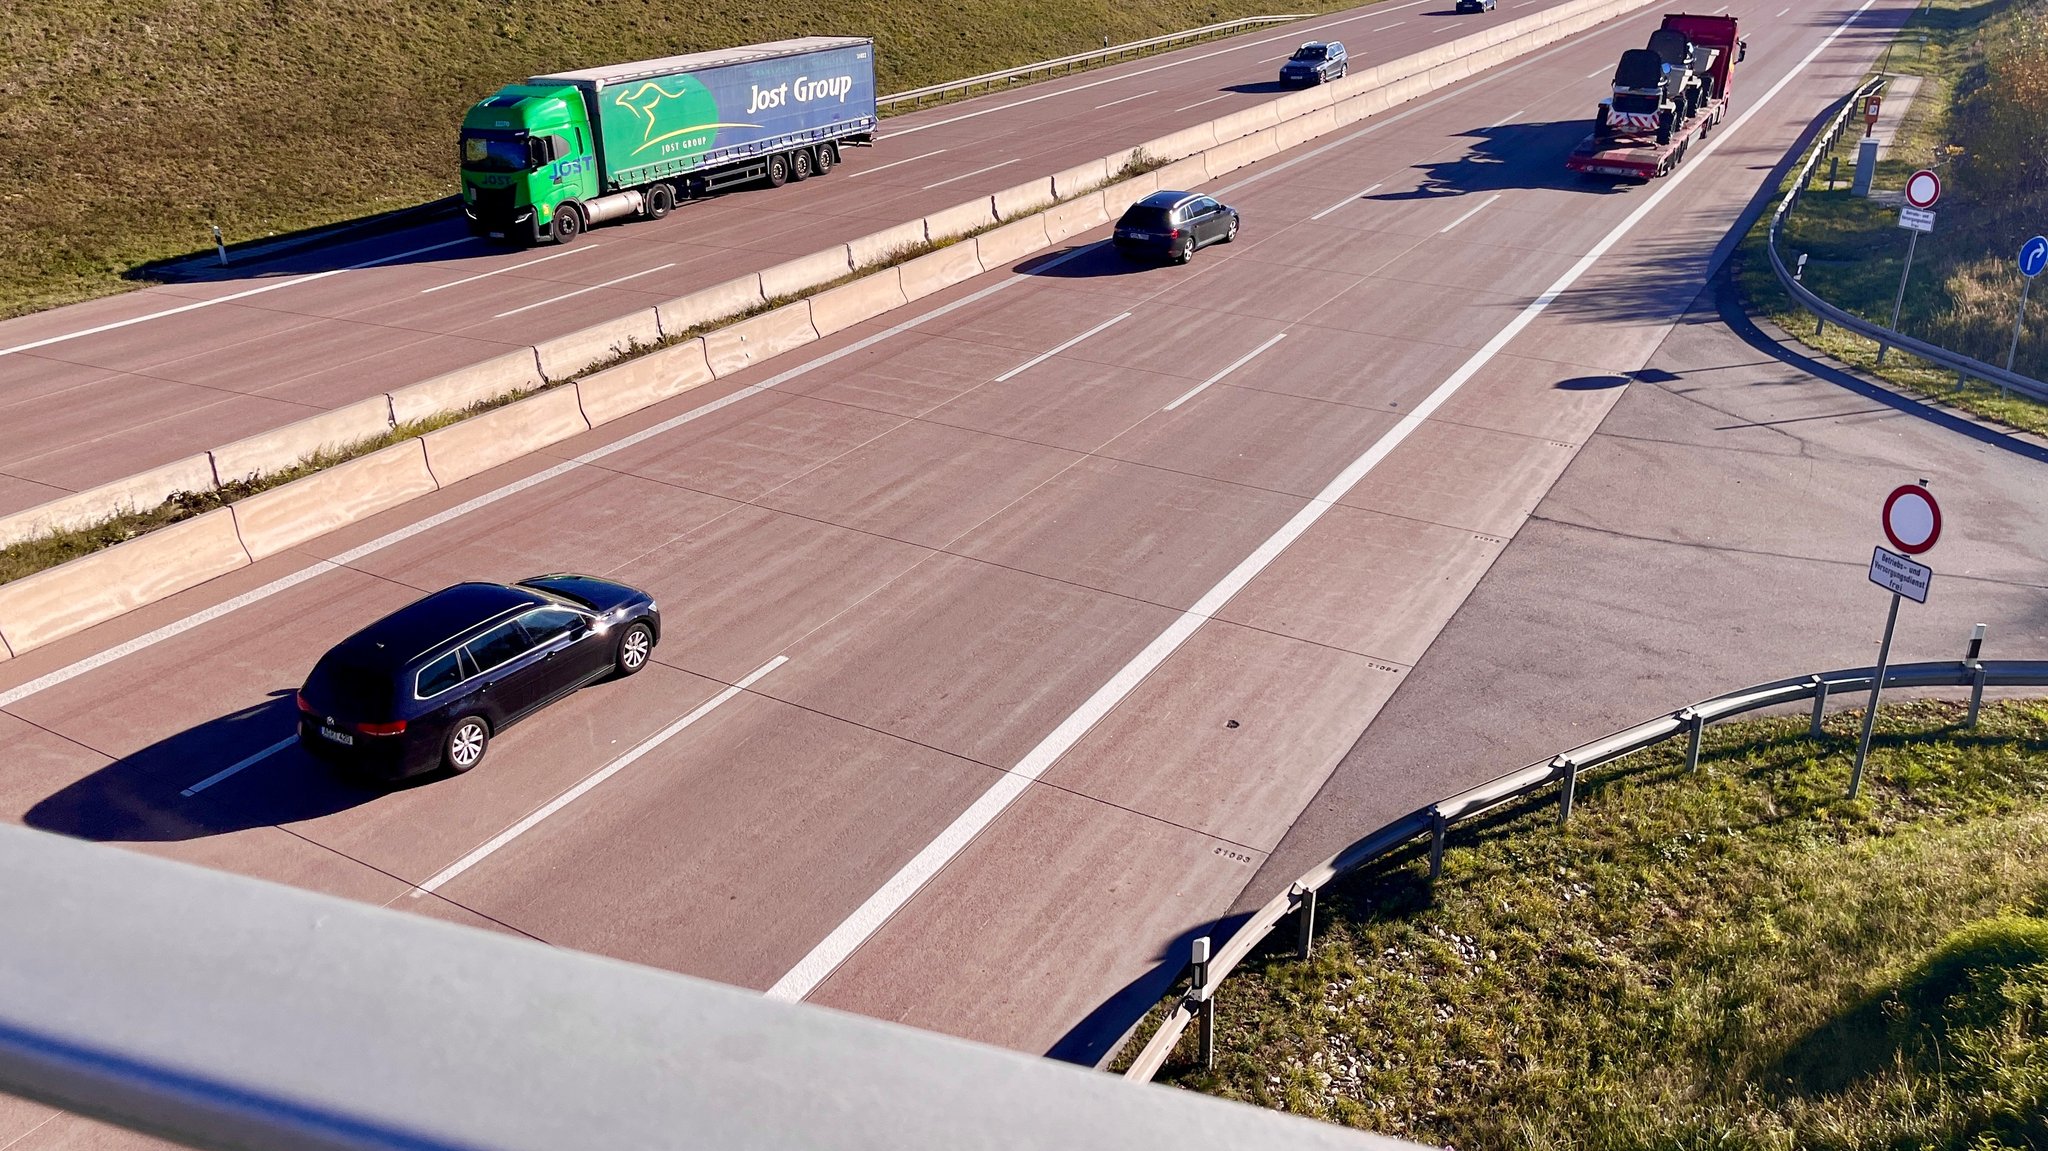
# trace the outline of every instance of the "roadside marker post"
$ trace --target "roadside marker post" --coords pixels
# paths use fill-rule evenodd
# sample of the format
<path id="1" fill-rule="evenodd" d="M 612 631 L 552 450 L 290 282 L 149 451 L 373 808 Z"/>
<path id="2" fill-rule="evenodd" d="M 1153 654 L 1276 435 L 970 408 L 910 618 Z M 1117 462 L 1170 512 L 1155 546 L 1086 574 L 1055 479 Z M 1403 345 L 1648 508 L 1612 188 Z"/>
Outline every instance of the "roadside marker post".
<path id="1" fill-rule="evenodd" d="M 1204 1069 L 1213 1070 L 1215 1046 L 1215 1006 L 1213 996 L 1208 985 L 1208 967 L 1211 957 L 1211 939 L 1204 935 L 1192 941 L 1190 962 L 1192 987 L 1190 994 L 1197 1002 L 1199 1058 Z"/>
<path id="2" fill-rule="evenodd" d="M 227 265 L 228 261 L 224 246 L 224 241 L 221 231 L 217 225 L 212 225 L 211 229 L 213 238 L 216 246 L 219 263 L 223 266 Z"/>
<path id="3" fill-rule="evenodd" d="M 2019 303 L 2012 340 L 2010 344 L 2005 366 L 2008 372 L 2013 370 L 2018 344 L 2021 338 L 2028 297 L 2032 281 L 2048 264 L 2048 237 L 2036 235 L 2024 243 L 2018 252 L 2017 263 L 2023 278 L 2022 292 Z"/>
<path id="4" fill-rule="evenodd" d="M 1941 535 L 1941 513 L 1933 495 L 1922 485 L 1903 485 L 1889 494 L 1883 506 L 1882 523 L 1887 540 L 1900 550 L 1895 553 L 1880 545 L 1874 548 L 1869 580 L 1892 593 L 1847 796 L 1857 798 L 1879 707 L 1884 675 L 1888 664 L 1901 598 L 1911 598 L 1925 604 L 1933 573 L 1931 569 L 1908 558 L 1929 551 Z"/>
<path id="5" fill-rule="evenodd" d="M 1897 332 L 1906 287 L 1917 246 L 1917 235 L 1933 228 L 1935 216 L 1931 209 L 1940 199 L 1941 183 L 1938 175 L 1931 170 L 1923 169 L 1914 173 L 1907 181 L 1905 195 L 1906 205 L 1901 208 L 1899 226 L 1909 230 L 1909 245 L 1889 327 Z M 1890 343 L 1881 343 L 1877 355 L 1877 364 L 1883 365 Z"/>

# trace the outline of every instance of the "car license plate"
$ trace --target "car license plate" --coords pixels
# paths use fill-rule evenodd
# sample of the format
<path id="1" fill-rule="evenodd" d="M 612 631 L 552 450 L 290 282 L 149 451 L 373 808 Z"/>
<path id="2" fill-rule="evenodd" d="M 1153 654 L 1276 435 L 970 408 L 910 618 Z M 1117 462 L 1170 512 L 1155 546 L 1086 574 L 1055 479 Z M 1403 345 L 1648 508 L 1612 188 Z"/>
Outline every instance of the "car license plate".
<path id="1" fill-rule="evenodd" d="M 501 232 L 488 232 L 489 237 L 495 239 L 504 238 L 505 233 Z"/>
<path id="2" fill-rule="evenodd" d="M 336 743 L 347 746 L 353 746 L 355 742 L 353 735 L 322 726 L 319 730 L 321 736 Z"/>

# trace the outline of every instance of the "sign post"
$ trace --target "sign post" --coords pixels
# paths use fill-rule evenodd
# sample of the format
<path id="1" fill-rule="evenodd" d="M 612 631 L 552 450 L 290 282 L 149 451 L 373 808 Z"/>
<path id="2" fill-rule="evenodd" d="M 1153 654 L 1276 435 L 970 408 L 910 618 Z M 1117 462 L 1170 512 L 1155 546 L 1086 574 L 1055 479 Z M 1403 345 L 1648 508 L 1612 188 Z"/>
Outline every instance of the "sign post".
<path id="1" fill-rule="evenodd" d="M 2048 238 L 2038 235 L 2028 240 L 2019 250 L 2017 261 L 2023 277 L 2023 287 L 2016 319 L 2014 332 L 2005 366 L 2008 371 L 2013 370 L 2017 348 L 2022 332 L 2027 300 L 2032 281 L 2048 264 Z"/>
<path id="2" fill-rule="evenodd" d="M 1920 233 L 1932 230 L 1935 216 L 1931 209 L 1941 196 L 1941 183 L 1937 173 L 1923 169 L 1914 173 L 1907 181 L 1905 192 L 1906 205 L 1901 209 L 1899 226 L 1909 230 L 1909 244 L 1889 328 L 1897 332 L 1905 292 Z M 1881 342 L 1876 361 L 1882 366 L 1890 345 Z"/>
<path id="3" fill-rule="evenodd" d="M 1928 551 L 1940 537 L 1941 513 L 1931 493 L 1921 485 L 1905 485 L 1893 490 L 1884 503 L 1882 522 L 1887 539 L 1904 554 L 1893 553 L 1882 546 L 1875 547 L 1869 575 L 1870 581 L 1893 592 L 1853 767 L 1848 796 L 1856 799 L 1872 738 L 1901 599 L 1908 598 L 1925 604 L 1933 573 L 1931 569 L 1906 557 Z"/>

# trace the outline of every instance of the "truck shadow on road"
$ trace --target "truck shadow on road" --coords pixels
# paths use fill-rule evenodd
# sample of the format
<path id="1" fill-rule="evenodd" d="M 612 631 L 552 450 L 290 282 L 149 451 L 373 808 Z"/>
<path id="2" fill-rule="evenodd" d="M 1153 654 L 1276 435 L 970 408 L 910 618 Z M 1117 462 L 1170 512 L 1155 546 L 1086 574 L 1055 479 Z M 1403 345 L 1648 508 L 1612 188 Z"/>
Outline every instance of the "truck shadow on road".
<path id="1" fill-rule="evenodd" d="M 1590 130 L 1590 120 L 1509 123 L 1472 129 L 1461 134 L 1474 142 L 1462 156 L 1414 166 L 1423 175 L 1420 183 L 1412 191 L 1379 193 L 1368 199 L 1388 201 L 1417 200 L 1506 190 L 1549 189 L 1597 195 L 1616 195 L 1634 190 L 1632 185 L 1609 178 L 1589 177 L 1565 170 L 1564 158 Z"/>
<path id="2" fill-rule="evenodd" d="M 120 759 L 36 803 L 23 818 L 29 826 L 82 839 L 115 842 L 162 842 L 187 840 L 330 815 L 371 801 L 385 793 L 379 788 L 347 779 L 291 744 L 189 797 L 181 793 L 217 773 L 292 737 L 297 719 L 292 691 L 278 691 L 264 702 L 189 728 Z"/>

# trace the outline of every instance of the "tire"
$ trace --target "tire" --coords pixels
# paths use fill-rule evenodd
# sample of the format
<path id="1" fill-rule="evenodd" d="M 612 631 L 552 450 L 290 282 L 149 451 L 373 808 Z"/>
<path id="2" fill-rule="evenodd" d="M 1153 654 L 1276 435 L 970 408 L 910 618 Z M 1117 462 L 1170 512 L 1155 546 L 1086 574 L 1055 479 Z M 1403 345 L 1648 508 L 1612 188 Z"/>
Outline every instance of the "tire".
<path id="1" fill-rule="evenodd" d="M 644 668 L 649 661 L 655 642 L 652 627 L 644 621 L 636 621 L 622 632 L 615 653 L 615 669 L 619 677 L 631 676 Z"/>
<path id="2" fill-rule="evenodd" d="M 1184 265 L 1190 262 L 1196 246 L 1193 238 L 1189 237 L 1178 247 L 1170 252 L 1169 258 L 1174 264 Z"/>
<path id="3" fill-rule="evenodd" d="M 827 142 L 818 146 L 816 150 L 816 156 L 815 175 L 822 176 L 826 174 L 838 163 L 837 145 L 833 143 Z"/>
<path id="4" fill-rule="evenodd" d="M 556 245 L 566 245 L 572 243 L 583 231 L 583 220 L 579 209 L 572 202 L 565 202 L 556 208 L 551 227 Z"/>
<path id="5" fill-rule="evenodd" d="M 1221 239 L 1221 243 L 1229 243 L 1233 242 L 1239 230 L 1240 224 L 1240 218 L 1233 216 L 1228 229 Z"/>
<path id="6" fill-rule="evenodd" d="M 782 187 L 790 180 L 790 159 L 787 153 L 776 153 L 767 159 L 767 173 L 765 179 L 768 187 Z"/>
<path id="7" fill-rule="evenodd" d="M 793 152 L 791 159 L 791 180 L 800 182 L 815 174 L 815 154 L 810 148 L 802 148 Z"/>
<path id="8" fill-rule="evenodd" d="M 667 184 L 656 184 L 647 193 L 645 199 L 645 217 L 651 220 L 663 219 L 675 206 L 675 195 L 673 187 Z"/>
<path id="9" fill-rule="evenodd" d="M 487 751 L 490 737 L 489 725 L 482 716 L 472 715 L 464 717 L 451 726 L 444 740 L 442 762 L 452 774 L 466 773 L 482 761 Z"/>

